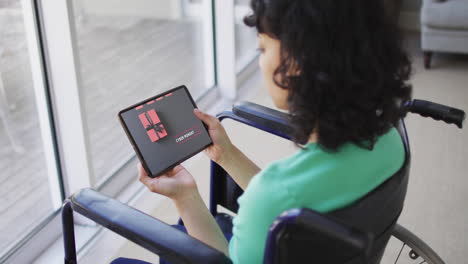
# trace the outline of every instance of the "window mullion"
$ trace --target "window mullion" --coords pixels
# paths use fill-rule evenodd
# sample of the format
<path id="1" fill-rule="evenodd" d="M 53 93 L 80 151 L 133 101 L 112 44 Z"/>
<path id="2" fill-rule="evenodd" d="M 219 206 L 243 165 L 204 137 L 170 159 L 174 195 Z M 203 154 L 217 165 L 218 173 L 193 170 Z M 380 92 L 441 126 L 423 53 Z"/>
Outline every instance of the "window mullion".
<path id="1" fill-rule="evenodd" d="M 215 1 L 215 5 L 216 41 L 216 64 L 218 85 L 223 96 L 224 97 L 232 100 L 236 98 L 237 94 L 236 74 L 235 43 L 234 5 L 234 1 L 226 1 L 223 0 L 219 1 Z"/>
<path id="2" fill-rule="evenodd" d="M 83 95 L 80 89 L 81 79 L 78 55 L 75 46 L 76 42 L 72 5 L 70 0 L 49 0 L 41 2 L 41 8 L 43 27 L 45 38 L 46 61 L 48 70 L 49 82 L 54 109 L 56 125 L 58 136 L 62 167 L 62 174 L 64 178 L 66 195 L 69 195 L 82 188 L 93 186 L 93 178 L 89 141 L 86 127 Z"/>

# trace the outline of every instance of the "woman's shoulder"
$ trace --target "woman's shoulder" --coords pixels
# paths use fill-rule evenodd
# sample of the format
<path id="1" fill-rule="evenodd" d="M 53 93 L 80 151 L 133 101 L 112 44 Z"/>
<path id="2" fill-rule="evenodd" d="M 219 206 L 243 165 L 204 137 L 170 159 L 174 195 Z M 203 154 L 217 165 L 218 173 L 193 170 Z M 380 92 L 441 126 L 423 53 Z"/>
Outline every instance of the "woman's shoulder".
<path id="1" fill-rule="evenodd" d="M 269 164 L 262 173 L 265 177 L 272 178 L 280 177 L 285 178 L 285 176 L 291 177 L 305 175 L 309 178 L 321 175 L 325 175 L 329 172 L 335 172 L 338 170 L 354 170 L 359 167 L 368 168 L 372 170 L 379 168 L 387 168 L 390 170 L 397 170 L 403 163 L 405 155 L 403 142 L 396 128 L 392 128 L 377 139 L 372 150 L 367 149 L 353 144 L 345 144 L 337 151 L 332 152 L 324 149 L 316 143 L 309 143 L 292 155 L 276 161 Z"/>

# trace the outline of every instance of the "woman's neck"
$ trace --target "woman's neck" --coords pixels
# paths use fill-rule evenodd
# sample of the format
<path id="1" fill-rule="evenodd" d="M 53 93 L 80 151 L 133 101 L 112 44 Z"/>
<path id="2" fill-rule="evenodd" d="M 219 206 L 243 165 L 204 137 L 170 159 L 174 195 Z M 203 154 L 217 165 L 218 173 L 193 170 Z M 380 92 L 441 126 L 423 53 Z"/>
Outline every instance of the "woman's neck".
<path id="1" fill-rule="evenodd" d="M 312 132 L 307 143 L 312 143 L 317 142 L 318 138 L 318 137 L 317 133 L 314 132 L 313 134 Z"/>

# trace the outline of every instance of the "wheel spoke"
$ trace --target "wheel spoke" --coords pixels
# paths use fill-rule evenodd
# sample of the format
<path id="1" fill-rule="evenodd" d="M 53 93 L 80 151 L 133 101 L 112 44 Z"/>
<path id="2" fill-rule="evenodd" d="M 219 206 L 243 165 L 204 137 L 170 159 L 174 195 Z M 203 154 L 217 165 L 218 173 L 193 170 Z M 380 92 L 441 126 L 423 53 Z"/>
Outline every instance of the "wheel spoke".
<path id="1" fill-rule="evenodd" d="M 406 244 L 404 242 L 403 245 L 401 248 L 396 260 L 395 260 L 394 264 L 396 264 L 397 263 L 402 252 Z"/>

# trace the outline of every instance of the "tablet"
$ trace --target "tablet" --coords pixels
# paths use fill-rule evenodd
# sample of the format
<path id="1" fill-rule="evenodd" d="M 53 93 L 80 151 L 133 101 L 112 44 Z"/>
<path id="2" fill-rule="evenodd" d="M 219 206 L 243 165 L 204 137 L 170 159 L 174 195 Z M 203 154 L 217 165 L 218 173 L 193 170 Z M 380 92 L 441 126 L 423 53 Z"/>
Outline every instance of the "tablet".
<path id="1" fill-rule="evenodd" d="M 192 111 L 197 107 L 188 90 L 185 86 L 180 86 L 172 89 L 131 106 L 119 112 L 119 120 L 143 167 L 149 176 L 153 178 L 174 167 L 209 146 L 212 142 L 206 127 L 203 122 L 198 119 Z"/>

